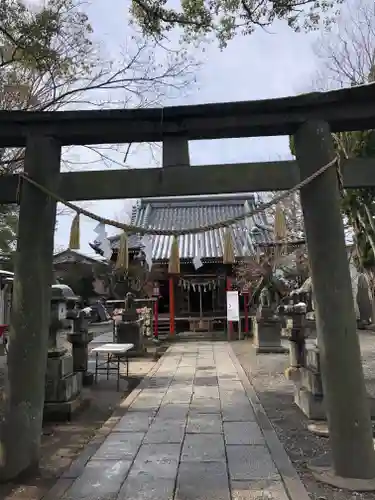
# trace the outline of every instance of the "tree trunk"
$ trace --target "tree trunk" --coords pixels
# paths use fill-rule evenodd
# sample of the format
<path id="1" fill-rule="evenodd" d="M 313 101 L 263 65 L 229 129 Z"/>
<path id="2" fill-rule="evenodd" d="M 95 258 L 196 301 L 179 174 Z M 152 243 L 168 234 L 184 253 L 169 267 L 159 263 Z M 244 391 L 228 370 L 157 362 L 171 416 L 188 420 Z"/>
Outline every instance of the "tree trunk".
<path id="1" fill-rule="evenodd" d="M 5 481 L 16 477 L 22 472 L 37 466 L 39 462 L 45 388 L 45 379 L 48 345 L 48 330 L 50 320 L 53 246 L 56 211 L 56 202 L 30 183 L 23 180 L 22 184 L 14 283 L 13 288 L 13 302 L 10 335 L 10 348 L 8 356 L 8 391 L 5 418 L 2 425 L 2 446 L 0 480 Z M 60 166 L 61 148 L 52 137 L 32 136 L 27 143 L 24 168 L 26 173 L 37 182 L 53 191 L 57 189 Z"/>
<path id="2" fill-rule="evenodd" d="M 345 478 L 369 479 L 375 477 L 375 462 L 370 415 L 361 360 L 359 341 L 356 329 L 356 321 L 340 203 L 340 198 L 336 168 L 333 166 L 301 189 L 301 197 L 316 306 L 318 340 L 321 350 L 323 384 L 332 452 L 334 473 Z M 333 143 L 328 124 L 320 122 L 310 122 L 301 126 L 295 137 L 296 153 L 302 179 L 309 177 L 319 168 L 331 161 L 335 155 Z"/>

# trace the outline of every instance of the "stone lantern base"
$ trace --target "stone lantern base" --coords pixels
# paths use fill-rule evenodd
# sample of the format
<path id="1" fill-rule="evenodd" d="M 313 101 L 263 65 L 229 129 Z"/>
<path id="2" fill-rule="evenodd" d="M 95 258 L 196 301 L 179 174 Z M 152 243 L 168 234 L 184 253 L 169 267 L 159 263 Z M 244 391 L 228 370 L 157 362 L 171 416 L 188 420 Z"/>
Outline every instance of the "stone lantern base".
<path id="1" fill-rule="evenodd" d="M 73 372 L 73 357 L 66 353 L 65 349 L 54 349 L 49 351 L 47 361 L 47 367 L 45 389 L 44 421 L 59 421 L 70 420 L 73 413 L 82 407 L 83 402 L 80 396 L 82 388 L 82 372 Z"/>

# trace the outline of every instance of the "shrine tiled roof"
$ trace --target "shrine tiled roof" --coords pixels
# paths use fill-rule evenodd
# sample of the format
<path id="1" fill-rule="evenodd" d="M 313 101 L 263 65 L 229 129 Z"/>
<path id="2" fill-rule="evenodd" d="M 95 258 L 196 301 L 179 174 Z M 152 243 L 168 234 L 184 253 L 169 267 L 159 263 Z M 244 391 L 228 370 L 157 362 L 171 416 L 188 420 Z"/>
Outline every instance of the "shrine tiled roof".
<path id="1" fill-rule="evenodd" d="M 256 207 L 256 200 L 254 194 L 242 194 L 240 195 L 219 195 L 183 197 L 155 198 L 149 198 L 141 199 L 133 209 L 131 225 L 161 229 L 173 229 L 190 228 L 213 223 L 243 214 Z M 231 227 L 234 250 L 237 258 L 250 254 L 255 251 L 254 244 L 272 242 L 272 232 L 266 218 L 265 214 L 260 213 Z M 200 236 L 191 234 L 181 235 L 178 239 L 179 243 L 180 259 L 191 260 L 198 251 L 198 241 L 200 241 L 200 256 L 204 259 L 221 259 L 222 255 L 224 229 L 216 229 L 204 233 Z M 152 257 L 154 261 L 164 261 L 169 259 L 172 237 L 156 235 L 152 237 Z M 142 246 L 141 238 L 133 234 L 129 242 L 129 247 Z M 111 237 L 112 248 L 118 247 L 119 237 Z"/>

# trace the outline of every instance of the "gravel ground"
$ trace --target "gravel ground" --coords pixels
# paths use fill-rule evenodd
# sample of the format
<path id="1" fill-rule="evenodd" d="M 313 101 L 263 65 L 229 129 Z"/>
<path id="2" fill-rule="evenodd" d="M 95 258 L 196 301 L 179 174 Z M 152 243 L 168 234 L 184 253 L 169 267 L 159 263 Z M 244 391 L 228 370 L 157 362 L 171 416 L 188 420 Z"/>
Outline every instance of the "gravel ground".
<path id="1" fill-rule="evenodd" d="M 251 341 L 232 342 L 232 347 L 258 395 L 265 410 L 289 456 L 300 476 L 312 500 L 375 500 L 375 493 L 360 493 L 336 489 L 318 482 L 313 477 L 307 468 L 307 464 L 330 461 L 330 447 L 328 438 L 318 437 L 307 430 L 308 420 L 293 402 L 293 384 L 285 378 L 284 371 L 288 365 L 288 355 L 270 354 L 256 355 L 251 347 Z M 375 337 L 373 332 L 361 332 L 360 335 L 363 364 L 368 392 L 375 395 Z"/>

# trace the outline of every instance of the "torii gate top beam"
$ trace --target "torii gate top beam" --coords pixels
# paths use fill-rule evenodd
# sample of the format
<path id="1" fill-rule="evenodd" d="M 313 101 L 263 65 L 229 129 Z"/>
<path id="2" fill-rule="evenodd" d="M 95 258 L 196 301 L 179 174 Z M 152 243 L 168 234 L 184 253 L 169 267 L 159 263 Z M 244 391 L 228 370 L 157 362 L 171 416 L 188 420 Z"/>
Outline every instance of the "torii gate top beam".
<path id="1" fill-rule="evenodd" d="M 74 145 L 160 141 L 167 136 L 182 136 L 189 140 L 287 135 L 293 134 L 301 124 L 313 119 L 318 119 L 327 122 L 333 132 L 356 130 L 364 130 L 375 128 L 375 84 L 360 86 L 322 93 L 317 92 L 290 97 L 253 101 L 143 109 L 43 112 L 19 111 L 0 111 L 0 147 L 25 146 L 27 137 L 33 133 L 53 136 L 63 145 Z"/>

